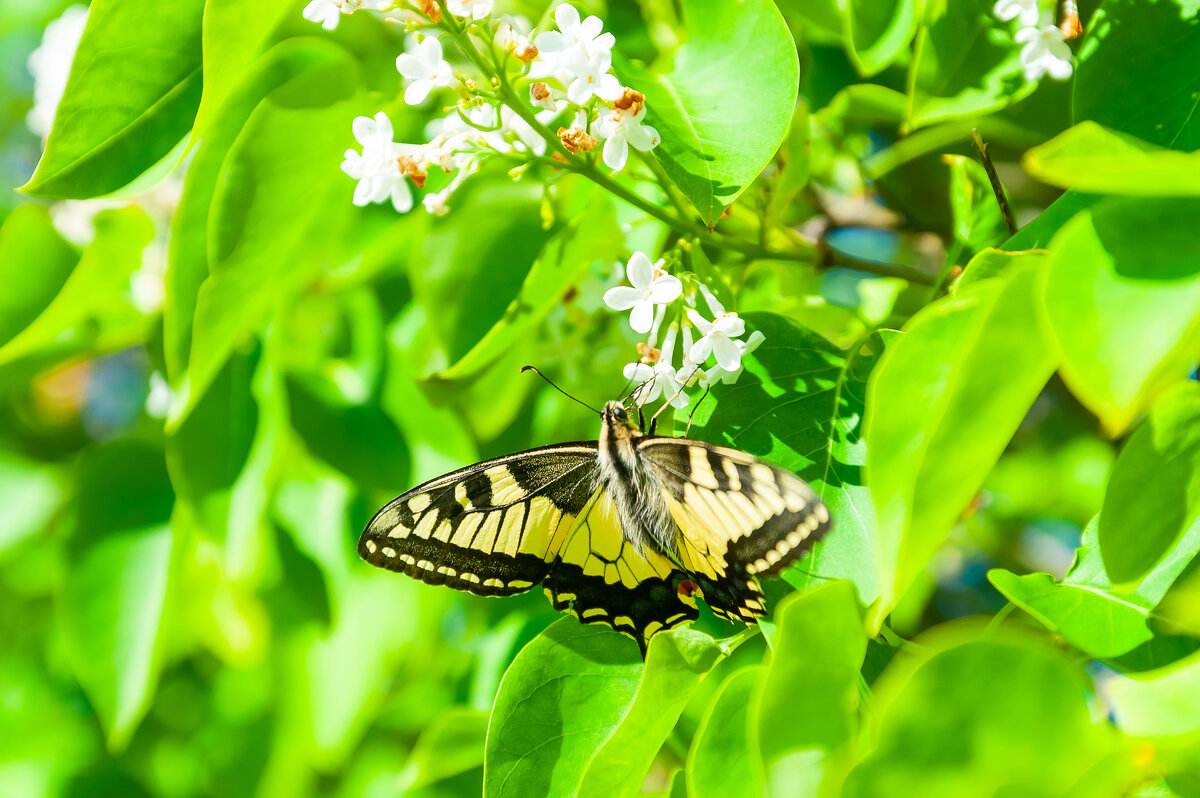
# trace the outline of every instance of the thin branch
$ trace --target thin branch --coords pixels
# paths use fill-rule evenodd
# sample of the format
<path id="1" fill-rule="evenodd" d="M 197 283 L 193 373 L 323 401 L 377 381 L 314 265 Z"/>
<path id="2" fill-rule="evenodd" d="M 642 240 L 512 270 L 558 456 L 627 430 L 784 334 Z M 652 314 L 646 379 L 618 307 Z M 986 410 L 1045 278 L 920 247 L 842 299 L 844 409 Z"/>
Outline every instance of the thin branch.
<path id="1" fill-rule="evenodd" d="M 984 142 L 977 129 L 972 128 L 971 133 L 972 143 L 979 155 L 982 164 L 988 176 L 993 191 L 1010 234 L 1016 234 L 1018 226 L 1009 204 L 999 177 L 988 153 L 988 145 Z"/>

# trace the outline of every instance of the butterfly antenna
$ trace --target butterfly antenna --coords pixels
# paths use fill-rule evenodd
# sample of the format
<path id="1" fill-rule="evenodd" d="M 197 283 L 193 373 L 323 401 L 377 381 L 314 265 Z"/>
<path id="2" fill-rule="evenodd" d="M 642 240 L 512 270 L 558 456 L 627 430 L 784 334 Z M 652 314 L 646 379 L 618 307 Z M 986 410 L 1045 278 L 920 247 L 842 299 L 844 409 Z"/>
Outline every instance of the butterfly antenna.
<path id="1" fill-rule="evenodd" d="M 577 403 L 592 411 L 598 415 L 602 415 L 600 411 L 596 409 L 562 389 L 548 377 L 537 368 L 531 365 L 526 365 L 521 368 L 521 372 L 532 371 L 542 378 L 553 388 Z"/>
<path id="2" fill-rule="evenodd" d="M 651 418 L 651 425 L 654 425 L 658 416 L 682 393 L 687 384 L 698 372 L 700 367 L 696 366 L 686 379 L 680 381 L 680 388 L 668 399 L 664 402 Z M 690 425 L 690 416 L 689 418 L 689 427 Z"/>
<path id="3" fill-rule="evenodd" d="M 689 414 L 687 423 L 685 430 L 684 437 L 686 437 L 690 431 L 690 427 L 692 424 L 694 416 L 698 408 L 709 394 L 711 387 L 705 389 L 705 391 L 697 402 L 693 406 L 691 411 Z"/>

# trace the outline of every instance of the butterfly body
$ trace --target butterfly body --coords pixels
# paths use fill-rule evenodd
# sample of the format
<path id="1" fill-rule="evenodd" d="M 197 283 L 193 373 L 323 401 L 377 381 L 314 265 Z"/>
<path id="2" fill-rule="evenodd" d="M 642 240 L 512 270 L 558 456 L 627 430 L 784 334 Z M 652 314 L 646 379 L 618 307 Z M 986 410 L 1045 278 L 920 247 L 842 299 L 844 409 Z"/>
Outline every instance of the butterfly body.
<path id="1" fill-rule="evenodd" d="M 729 619 L 750 622 L 765 612 L 757 577 L 774 575 L 799 558 L 829 528 L 829 512 L 810 488 L 796 476 L 739 451 L 699 441 L 643 434 L 617 401 L 605 404 L 599 440 L 547 446 L 475 464 L 422 484 L 391 501 L 370 521 L 359 542 L 359 555 L 374 565 L 481 595 L 513 595 L 541 583 L 556 609 L 573 613 L 585 623 L 603 623 L 634 638 L 643 649 L 654 633 L 697 618 L 696 596 L 701 596 L 714 612 Z"/>

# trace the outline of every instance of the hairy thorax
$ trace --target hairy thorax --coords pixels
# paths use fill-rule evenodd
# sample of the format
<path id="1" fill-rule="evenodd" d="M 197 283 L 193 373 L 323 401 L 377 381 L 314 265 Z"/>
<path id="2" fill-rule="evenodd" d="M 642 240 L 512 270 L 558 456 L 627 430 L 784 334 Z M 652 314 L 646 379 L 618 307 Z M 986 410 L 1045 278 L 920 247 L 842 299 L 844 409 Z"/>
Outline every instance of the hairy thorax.
<path id="1" fill-rule="evenodd" d="M 619 417 L 615 411 L 619 404 L 611 401 L 605 408 L 599 442 L 599 480 L 617 515 L 627 540 L 640 551 L 649 548 L 673 559 L 677 558 L 679 528 L 671 516 L 664 494 L 664 487 L 659 476 L 638 451 L 637 444 L 642 434 L 627 421 Z"/>

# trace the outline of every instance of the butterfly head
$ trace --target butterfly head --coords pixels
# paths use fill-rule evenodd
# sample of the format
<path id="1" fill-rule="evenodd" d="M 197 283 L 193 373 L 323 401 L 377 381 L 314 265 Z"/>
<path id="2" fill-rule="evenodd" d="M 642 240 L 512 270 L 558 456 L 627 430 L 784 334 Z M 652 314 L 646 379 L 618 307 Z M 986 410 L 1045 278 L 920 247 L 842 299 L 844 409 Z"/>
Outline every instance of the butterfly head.
<path id="1" fill-rule="evenodd" d="M 601 414 L 605 427 L 611 434 L 616 433 L 619 428 L 621 432 L 640 432 L 640 429 L 621 402 L 614 400 L 606 403 Z"/>

